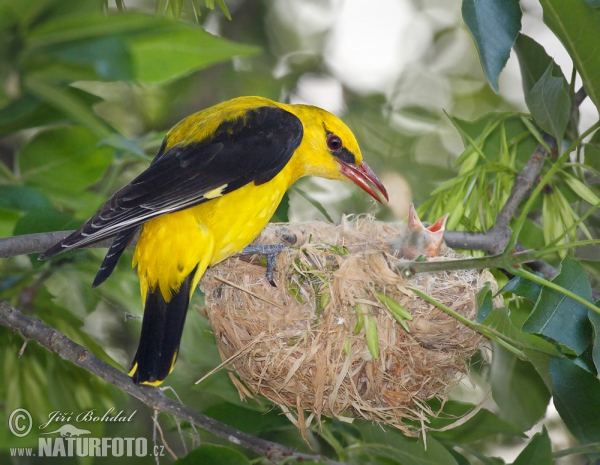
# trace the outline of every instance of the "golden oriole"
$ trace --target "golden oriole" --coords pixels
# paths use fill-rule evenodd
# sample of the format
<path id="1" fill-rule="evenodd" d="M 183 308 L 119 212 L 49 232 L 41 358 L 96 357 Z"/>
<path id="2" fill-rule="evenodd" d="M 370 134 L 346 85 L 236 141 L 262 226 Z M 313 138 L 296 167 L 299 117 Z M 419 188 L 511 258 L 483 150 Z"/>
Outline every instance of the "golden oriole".
<path id="1" fill-rule="evenodd" d="M 282 104 L 260 97 L 242 97 L 221 103 L 185 118 L 168 132 L 158 153 L 147 169 L 130 183 L 118 191 L 79 229 L 41 255 L 41 260 L 116 234 L 92 286 L 100 285 L 112 272 L 120 256 L 141 225 L 141 233 L 134 253 L 133 266 L 137 266 L 144 308 L 141 336 L 130 374 L 136 383 L 159 385 L 173 369 L 177 356 L 188 306 L 193 292 L 206 269 L 243 250 L 261 231 L 270 219 L 288 188 L 300 177 L 310 175 L 354 182 L 377 200 L 387 199 L 386 189 L 362 158 L 356 139 L 347 126 L 334 115 L 315 106 Z"/>

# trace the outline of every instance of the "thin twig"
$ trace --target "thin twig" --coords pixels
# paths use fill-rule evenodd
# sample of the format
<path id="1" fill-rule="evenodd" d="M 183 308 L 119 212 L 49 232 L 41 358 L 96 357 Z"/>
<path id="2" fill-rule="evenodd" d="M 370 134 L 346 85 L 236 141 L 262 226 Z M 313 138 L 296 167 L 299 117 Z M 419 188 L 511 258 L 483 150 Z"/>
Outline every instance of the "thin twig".
<path id="1" fill-rule="evenodd" d="M 25 338 L 25 340 L 20 350 L 19 350 L 17 358 L 20 358 L 23 354 L 28 344 L 29 340 L 28 338 Z"/>
<path id="2" fill-rule="evenodd" d="M 159 388 L 134 384 L 129 376 L 101 360 L 91 353 L 84 347 L 72 341 L 59 331 L 48 327 L 38 320 L 25 315 L 5 301 L 0 300 L 0 324 L 20 333 L 26 338 L 34 340 L 49 351 L 54 352 L 78 366 L 114 385 L 118 388 L 140 400 L 150 407 L 159 411 L 169 413 L 183 420 L 196 425 L 202 429 L 273 461 L 278 462 L 290 457 L 294 459 L 320 461 L 334 465 L 339 463 L 322 456 L 304 454 L 279 444 L 259 438 L 238 430 L 204 415 L 166 396 Z"/>
<path id="3" fill-rule="evenodd" d="M 163 444 L 165 448 L 170 454 L 174 460 L 178 459 L 177 455 L 175 454 L 168 444 L 164 436 L 162 428 L 158 420 L 158 415 L 156 414 L 160 411 L 156 410 L 155 411 L 154 415 L 150 418 L 152 418 L 154 425 L 154 429 L 155 427 L 158 431 L 160 435 L 161 441 Z"/>
<path id="4" fill-rule="evenodd" d="M 526 250 L 526 251 L 510 254 L 501 254 L 492 256 L 434 261 L 413 261 L 402 259 L 395 261 L 391 264 L 399 274 L 405 275 L 408 270 L 411 274 L 429 272 L 450 271 L 476 269 L 501 268 L 511 267 L 518 264 L 528 262 L 534 259 L 539 252 L 536 250 Z"/>

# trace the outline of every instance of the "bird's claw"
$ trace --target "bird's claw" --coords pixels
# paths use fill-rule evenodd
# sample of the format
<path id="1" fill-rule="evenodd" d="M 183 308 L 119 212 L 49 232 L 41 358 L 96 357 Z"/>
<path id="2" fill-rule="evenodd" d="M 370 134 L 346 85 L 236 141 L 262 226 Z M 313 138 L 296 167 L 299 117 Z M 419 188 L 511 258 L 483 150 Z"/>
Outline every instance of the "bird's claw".
<path id="1" fill-rule="evenodd" d="M 277 259 L 281 252 L 289 247 L 288 245 L 280 244 L 274 244 L 272 245 L 256 245 L 247 247 L 240 252 L 240 255 L 248 255 L 261 254 L 265 256 L 267 264 L 266 279 L 273 287 L 277 287 L 274 277 L 274 271 Z"/>

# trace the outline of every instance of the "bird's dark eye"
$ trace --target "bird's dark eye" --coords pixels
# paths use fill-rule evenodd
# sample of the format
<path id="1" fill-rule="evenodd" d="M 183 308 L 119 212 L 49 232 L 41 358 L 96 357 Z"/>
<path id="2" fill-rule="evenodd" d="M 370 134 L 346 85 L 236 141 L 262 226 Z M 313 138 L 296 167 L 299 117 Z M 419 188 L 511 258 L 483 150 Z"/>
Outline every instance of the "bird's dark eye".
<path id="1" fill-rule="evenodd" d="M 327 144 L 329 149 L 333 151 L 337 151 L 341 149 L 342 149 L 343 146 L 342 141 L 340 137 L 334 134 L 328 134 L 327 137 Z"/>

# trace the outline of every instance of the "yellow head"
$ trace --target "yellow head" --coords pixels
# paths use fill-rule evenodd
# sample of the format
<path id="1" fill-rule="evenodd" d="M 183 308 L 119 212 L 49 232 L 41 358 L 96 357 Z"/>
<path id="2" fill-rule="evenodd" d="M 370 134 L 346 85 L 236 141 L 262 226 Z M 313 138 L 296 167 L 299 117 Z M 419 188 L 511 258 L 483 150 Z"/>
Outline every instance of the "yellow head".
<path id="1" fill-rule="evenodd" d="M 313 175 L 325 178 L 346 181 L 352 181 L 378 201 L 388 200 L 388 195 L 384 186 L 371 169 L 363 160 L 361 152 L 355 137 L 351 130 L 336 116 L 320 108 L 307 105 L 281 105 L 284 109 L 294 114 L 301 120 L 304 130 L 303 139 L 294 156 L 294 162 L 298 164 L 300 171 L 299 176 Z"/>
<path id="2" fill-rule="evenodd" d="M 243 117 L 251 110 L 265 106 L 278 107 L 296 116 L 302 124 L 303 131 L 302 140 L 287 168 L 291 176 L 291 182 L 302 176 L 313 175 L 331 179 L 354 182 L 377 200 L 382 201 L 389 199 L 385 188 L 367 164 L 363 161 L 361 152 L 355 137 L 349 128 L 336 116 L 320 108 L 307 105 L 291 105 L 279 103 L 262 97 L 240 97 L 221 103 L 185 118 L 167 134 L 165 148 L 197 142 L 210 138 L 224 121 L 234 121 Z"/>

